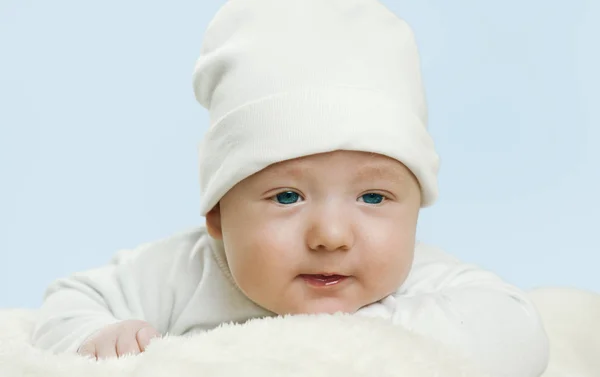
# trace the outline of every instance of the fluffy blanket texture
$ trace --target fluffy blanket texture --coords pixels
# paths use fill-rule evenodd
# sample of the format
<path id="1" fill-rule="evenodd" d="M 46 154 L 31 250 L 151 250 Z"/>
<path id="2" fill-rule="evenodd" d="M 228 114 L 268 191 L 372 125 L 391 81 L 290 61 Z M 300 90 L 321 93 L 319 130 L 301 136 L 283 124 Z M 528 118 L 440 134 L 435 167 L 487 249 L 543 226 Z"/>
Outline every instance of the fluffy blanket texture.
<path id="1" fill-rule="evenodd" d="M 204 376 L 275 376 L 279 377 L 306 376 L 316 377 L 355 376 L 452 377 L 484 377 L 459 356 L 429 340 L 376 320 L 346 316 L 304 316 L 258 320 L 251 321 L 243 325 L 225 325 L 212 331 L 187 337 L 167 337 L 154 341 L 143 355 L 97 362 L 74 355 L 55 355 L 30 347 L 29 338 L 36 313 L 30 310 L 0 310 L 0 377 L 34 377 L 109 376 L 113 377 Z M 532 292 L 547 325 L 552 344 L 551 364 L 544 377 L 600 377 L 600 296 L 580 291 L 560 289 L 547 289 Z"/>
<path id="2" fill-rule="evenodd" d="M 530 294 L 541 315 L 550 340 L 550 363 L 543 377 L 600 377 L 600 294 L 593 293 L 575 289 L 561 288 L 544 288 L 533 290 Z"/>

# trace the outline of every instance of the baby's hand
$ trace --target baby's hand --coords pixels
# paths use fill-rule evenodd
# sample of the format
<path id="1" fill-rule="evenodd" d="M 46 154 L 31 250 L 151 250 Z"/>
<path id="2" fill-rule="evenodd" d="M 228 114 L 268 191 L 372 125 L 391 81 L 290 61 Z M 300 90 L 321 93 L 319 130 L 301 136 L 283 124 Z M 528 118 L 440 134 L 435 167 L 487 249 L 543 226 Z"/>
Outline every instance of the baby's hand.
<path id="1" fill-rule="evenodd" d="M 97 360 L 102 358 L 119 357 L 128 354 L 138 354 L 144 351 L 152 338 L 160 336 L 159 332 L 146 322 L 138 320 L 127 320 L 106 327 L 93 335 L 82 344 L 76 353 L 82 355 L 95 357 Z"/>

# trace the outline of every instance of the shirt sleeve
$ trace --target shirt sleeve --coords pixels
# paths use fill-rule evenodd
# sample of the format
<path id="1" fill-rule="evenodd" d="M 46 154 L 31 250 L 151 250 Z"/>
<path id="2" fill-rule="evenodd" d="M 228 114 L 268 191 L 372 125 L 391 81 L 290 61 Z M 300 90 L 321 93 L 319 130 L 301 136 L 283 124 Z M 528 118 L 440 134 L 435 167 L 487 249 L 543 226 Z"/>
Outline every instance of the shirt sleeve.
<path id="1" fill-rule="evenodd" d="M 414 332 L 434 339 L 457 350 L 472 360 L 493 377 L 540 377 L 547 367 L 549 356 L 549 342 L 540 317 L 532 302 L 524 292 L 505 282 L 492 272 L 464 263 L 440 250 L 420 244 L 416 251 L 412 269 L 405 283 L 396 293 L 377 303 L 360 310 L 358 314 L 374 317 L 384 317 Z"/>
<path id="2" fill-rule="evenodd" d="M 194 286 L 194 281 L 198 280 L 197 271 L 202 269 L 202 265 L 194 265 L 191 256 L 194 248 L 193 237 L 180 237 L 142 245 L 135 249 L 119 251 L 108 265 L 91 270 L 74 274 L 69 277 L 56 280 L 47 288 L 32 335 L 32 345 L 57 353 L 64 352 L 76 352 L 85 340 L 99 330 L 111 324 L 130 319 L 134 319 L 147 321 L 160 332 L 164 334 L 177 314 L 178 308 L 186 300 L 180 296 L 190 296 Z"/>

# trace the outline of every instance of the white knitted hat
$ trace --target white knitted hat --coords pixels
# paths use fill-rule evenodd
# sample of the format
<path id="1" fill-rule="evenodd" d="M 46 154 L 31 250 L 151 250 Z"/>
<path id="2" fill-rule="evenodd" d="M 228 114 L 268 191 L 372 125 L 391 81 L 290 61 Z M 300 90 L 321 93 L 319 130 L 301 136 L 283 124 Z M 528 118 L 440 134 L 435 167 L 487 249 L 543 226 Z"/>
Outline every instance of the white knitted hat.
<path id="1" fill-rule="evenodd" d="M 219 10 L 206 31 L 200 57 L 196 63 L 193 80 L 196 99 L 210 112 L 210 126 L 200 146 L 201 211 L 203 216 L 238 182 L 274 163 L 309 155 L 337 150 L 352 150 L 378 153 L 399 160 L 411 170 L 420 183 L 422 194 L 422 207 L 432 204 L 437 196 L 437 177 L 439 160 L 427 128 L 427 109 L 421 77 L 419 56 L 412 29 L 377 0 L 230 0 Z"/>

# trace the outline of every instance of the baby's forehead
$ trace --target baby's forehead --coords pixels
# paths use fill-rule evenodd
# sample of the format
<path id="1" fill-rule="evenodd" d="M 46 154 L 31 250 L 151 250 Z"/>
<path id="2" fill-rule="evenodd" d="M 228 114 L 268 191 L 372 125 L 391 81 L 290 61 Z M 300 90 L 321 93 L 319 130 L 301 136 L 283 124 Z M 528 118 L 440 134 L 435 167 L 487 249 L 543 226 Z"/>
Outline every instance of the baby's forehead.
<path id="1" fill-rule="evenodd" d="M 306 156 L 273 164 L 259 172 L 264 175 L 280 176 L 302 177 L 319 172 L 328 173 L 337 173 L 343 171 L 351 174 L 359 179 L 374 179 L 372 178 L 397 180 L 403 177 L 408 177 L 412 174 L 406 166 L 399 161 L 390 157 L 374 153 L 354 151 L 334 151 Z"/>

